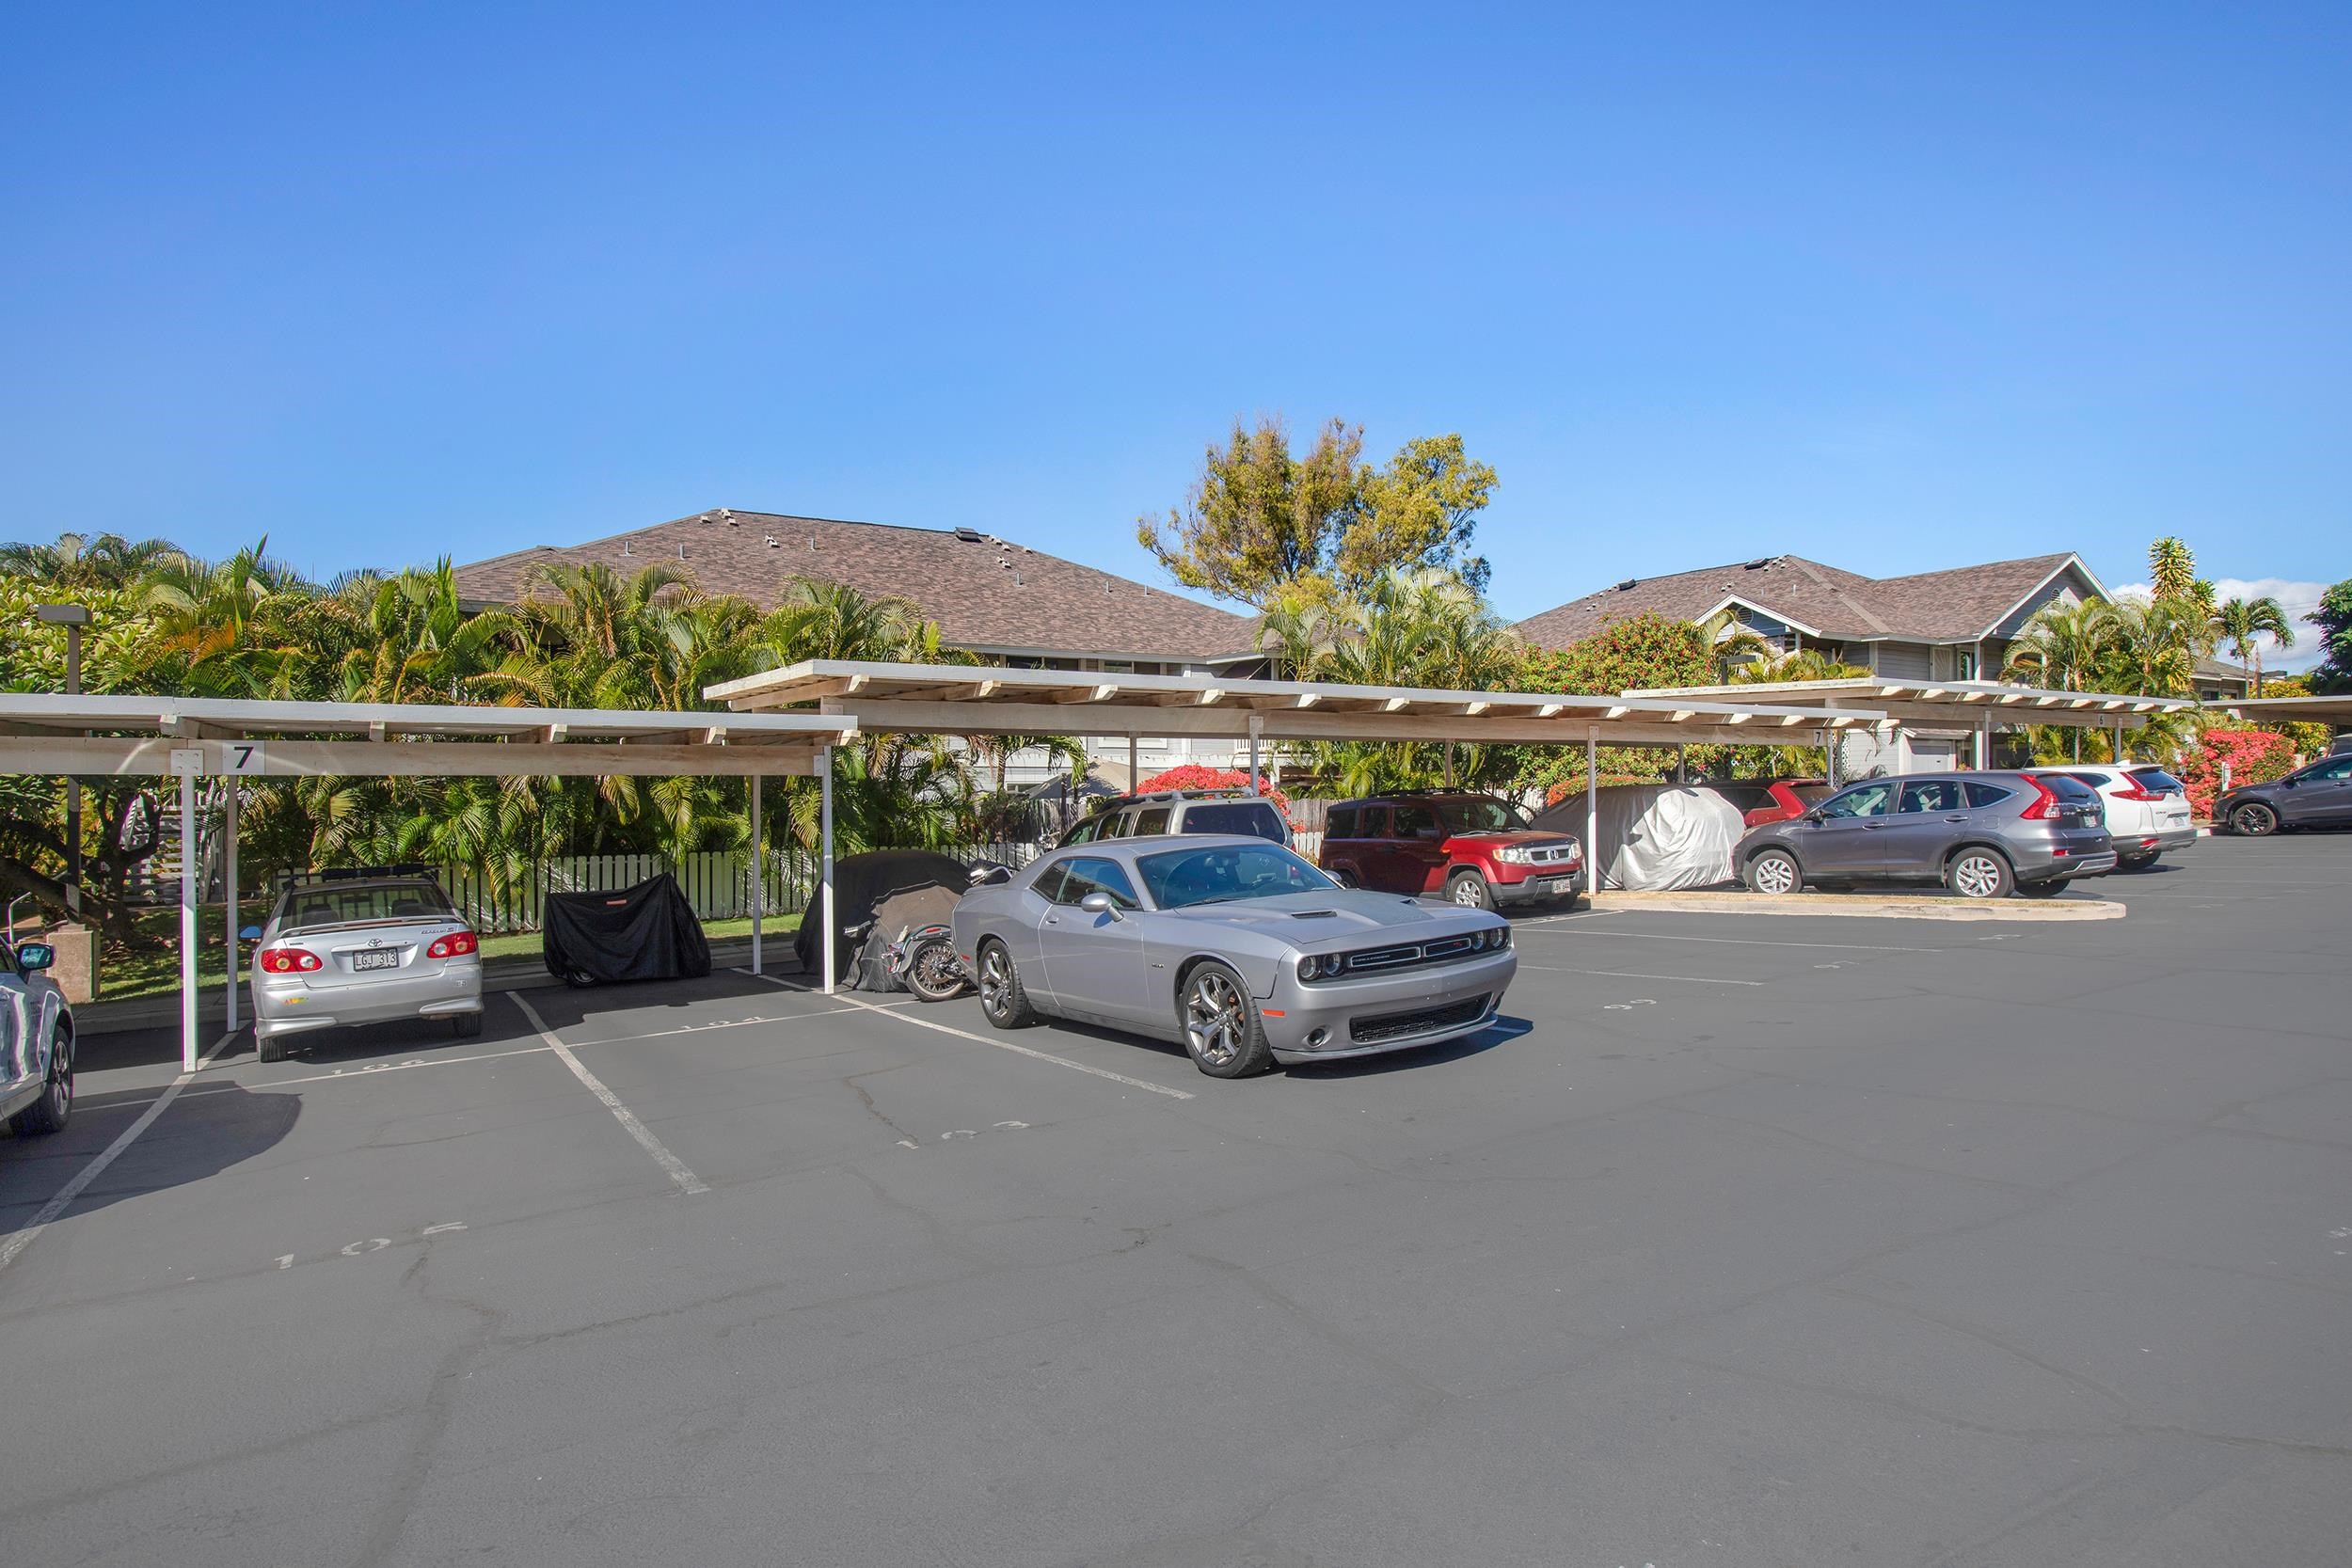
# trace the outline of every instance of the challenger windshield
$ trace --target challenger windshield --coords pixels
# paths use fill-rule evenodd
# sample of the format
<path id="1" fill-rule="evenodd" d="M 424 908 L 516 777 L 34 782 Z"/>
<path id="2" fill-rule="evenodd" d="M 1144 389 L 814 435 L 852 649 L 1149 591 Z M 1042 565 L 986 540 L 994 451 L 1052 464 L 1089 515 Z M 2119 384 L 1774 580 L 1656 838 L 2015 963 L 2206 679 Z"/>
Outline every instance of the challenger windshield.
<path id="1" fill-rule="evenodd" d="M 1153 905 L 1163 910 L 1335 889 L 1337 884 L 1299 856 L 1278 845 L 1222 846 L 1166 851 L 1138 857 L 1136 864 Z"/>

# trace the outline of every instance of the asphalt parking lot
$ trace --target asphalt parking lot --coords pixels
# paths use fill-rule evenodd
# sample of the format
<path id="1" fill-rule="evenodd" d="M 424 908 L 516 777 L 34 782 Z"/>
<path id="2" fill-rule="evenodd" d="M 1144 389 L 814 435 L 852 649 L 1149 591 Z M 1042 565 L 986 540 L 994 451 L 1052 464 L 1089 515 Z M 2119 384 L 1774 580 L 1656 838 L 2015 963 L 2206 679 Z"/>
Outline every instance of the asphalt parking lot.
<path id="1" fill-rule="evenodd" d="M 1524 922 L 1505 1024 L 1460 1046 L 1228 1084 L 1199 1076 L 1176 1050 L 1060 1026 L 996 1036 L 971 1003 L 872 1006 L 728 973 L 687 986 L 496 997 L 478 1040 L 411 1026 L 358 1033 L 266 1068 L 237 1039 L 166 1105 L 177 1046 L 157 1035 L 90 1040 L 73 1124 L 56 1139 L 0 1142 L 0 1233 L 25 1226 L 134 1122 L 153 1119 L 0 1274 L 0 1555 L 11 1568 L 56 1564 L 675 1563 L 1147 1565 L 2219 1564 L 2343 1564 L 2352 1534 L 2352 835 L 2203 842 L 2154 875 L 2108 879 L 2129 919 L 2068 926 L 1598 912 Z"/>

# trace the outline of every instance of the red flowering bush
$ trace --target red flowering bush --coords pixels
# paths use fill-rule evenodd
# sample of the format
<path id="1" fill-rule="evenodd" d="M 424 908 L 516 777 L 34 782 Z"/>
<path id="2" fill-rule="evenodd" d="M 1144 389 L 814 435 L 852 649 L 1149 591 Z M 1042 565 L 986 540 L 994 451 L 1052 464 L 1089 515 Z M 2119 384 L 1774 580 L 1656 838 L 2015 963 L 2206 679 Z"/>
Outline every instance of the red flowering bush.
<path id="1" fill-rule="evenodd" d="M 1248 773 L 1239 770 L 1216 768 L 1197 764 L 1184 764 L 1142 780 L 1136 787 L 1136 793 L 1145 794 L 1166 790 L 1212 789 L 1248 789 Z M 1282 791 L 1263 782 L 1262 777 L 1261 793 L 1275 803 L 1289 826 L 1295 832 L 1296 826 L 1288 798 Z"/>
<path id="2" fill-rule="evenodd" d="M 2270 730 L 2209 728 L 2185 749 L 2179 770 L 2194 811 L 2200 817 L 2209 817 L 2220 789 L 2224 764 L 2233 786 L 2279 779 L 2293 768 L 2295 752 L 2287 737 Z"/>

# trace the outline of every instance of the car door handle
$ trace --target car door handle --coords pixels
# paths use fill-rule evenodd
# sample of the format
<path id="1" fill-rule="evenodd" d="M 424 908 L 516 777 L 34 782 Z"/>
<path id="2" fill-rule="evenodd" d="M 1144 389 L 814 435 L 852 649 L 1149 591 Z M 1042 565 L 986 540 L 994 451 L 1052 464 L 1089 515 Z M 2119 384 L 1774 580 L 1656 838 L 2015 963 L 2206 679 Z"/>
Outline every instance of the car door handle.
<path id="1" fill-rule="evenodd" d="M 1049 914 L 1043 919 L 1043 924 L 1059 924 L 1059 919 L 1057 915 Z"/>
<path id="2" fill-rule="evenodd" d="M 1967 817 L 1963 815 L 1946 816 L 1943 820 L 1947 823 L 1959 824 L 1967 821 Z"/>

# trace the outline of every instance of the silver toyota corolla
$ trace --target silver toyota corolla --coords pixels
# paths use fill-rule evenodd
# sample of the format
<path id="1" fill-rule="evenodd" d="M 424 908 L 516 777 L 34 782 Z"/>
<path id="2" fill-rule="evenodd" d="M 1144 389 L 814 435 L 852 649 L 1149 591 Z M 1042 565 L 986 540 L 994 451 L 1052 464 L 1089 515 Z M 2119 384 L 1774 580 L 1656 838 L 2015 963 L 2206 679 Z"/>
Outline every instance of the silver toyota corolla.
<path id="1" fill-rule="evenodd" d="M 251 965 L 251 989 L 258 1053 L 263 1061 L 283 1060 L 291 1035 L 348 1025 L 415 1017 L 451 1020 L 458 1036 L 479 1035 L 482 1025 L 482 968 L 476 937 L 436 882 L 419 878 L 360 878 L 294 883 L 283 894 L 263 928 Z"/>
<path id="2" fill-rule="evenodd" d="M 978 981 L 984 1013 L 997 1028 L 1018 1028 L 1043 1012 L 1182 1042 L 1205 1074 L 1241 1078 L 1283 1062 L 1312 1062 L 1425 1045 L 1478 1031 L 1493 1019 L 1516 970 L 1509 923 L 1490 912 L 1391 894 L 1346 890 L 1288 848 L 1252 836 L 1154 836 L 1082 845 L 1052 854 L 1007 880 L 966 893 L 952 916 L 957 952 Z"/>

